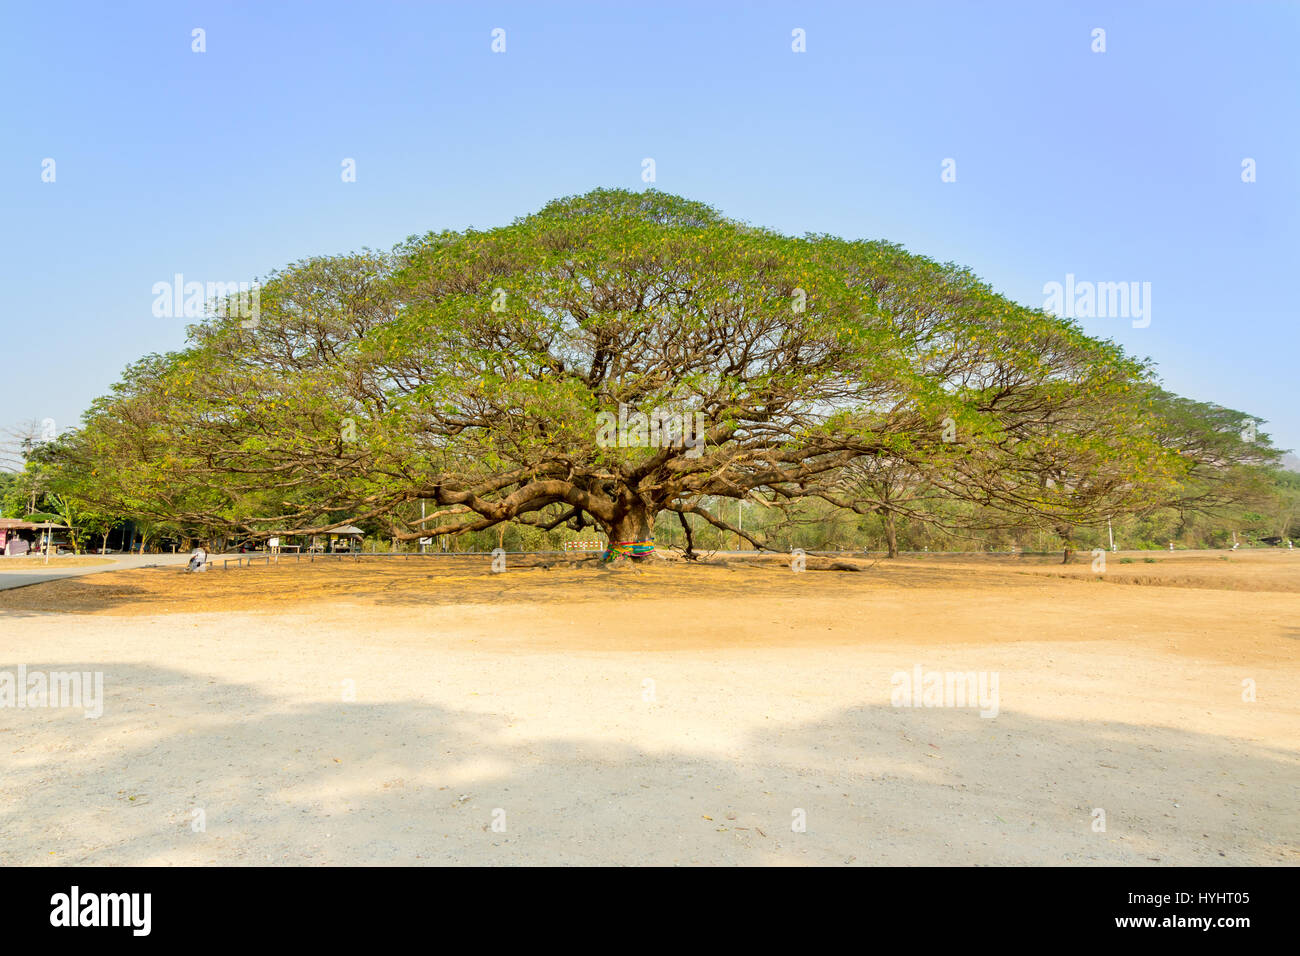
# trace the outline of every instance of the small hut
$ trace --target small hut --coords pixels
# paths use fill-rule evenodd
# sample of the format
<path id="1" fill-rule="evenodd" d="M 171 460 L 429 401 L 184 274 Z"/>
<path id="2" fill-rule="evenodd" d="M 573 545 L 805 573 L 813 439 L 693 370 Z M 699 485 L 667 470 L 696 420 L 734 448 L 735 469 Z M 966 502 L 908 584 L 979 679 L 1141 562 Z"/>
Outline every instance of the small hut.
<path id="1" fill-rule="evenodd" d="M 331 552 L 345 552 L 349 553 L 360 551 L 366 533 L 353 525 L 346 525 L 331 531 L 324 535 L 328 540 L 327 550 Z"/>
<path id="2" fill-rule="evenodd" d="M 49 540 L 54 550 L 64 543 L 51 540 L 53 531 L 68 531 L 67 526 L 48 520 L 37 522 L 6 518 L 0 518 L 0 555 L 15 556 L 39 552 Z"/>
<path id="3" fill-rule="evenodd" d="M 346 525 L 323 533 L 307 534 L 291 530 L 283 530 L 271 532 L 267 540 L 268 549 L 273 551 L 282 550 L 322 553 L 353 553 L 361 550 L 365 532 L 353 525 Z"/>

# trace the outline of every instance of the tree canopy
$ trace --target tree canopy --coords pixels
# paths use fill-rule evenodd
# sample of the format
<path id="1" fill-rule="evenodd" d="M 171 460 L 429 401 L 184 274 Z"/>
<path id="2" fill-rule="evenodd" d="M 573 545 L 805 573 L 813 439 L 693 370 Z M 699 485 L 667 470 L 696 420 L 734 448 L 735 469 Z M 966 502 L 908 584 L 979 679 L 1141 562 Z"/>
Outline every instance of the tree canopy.
<path id="1" fill-rule="evenodd" d="M 1218 477 L 1239 466 L 1267 464 L 1277 456 L 1261 433 L 1234 439 L 1249 417 L 1173 397 L 1156 386 L 1152 367 L 1062 318 L 1009 301 L 959 265 L 932 261 L 887 242 L 786 235 L 734 221 L 703 204 L 654 191 L 601 190 L 557 201 L 500 229 L 431 233 L 384 253 L 369 251 L 294 263 L 263 282 L 256 324 L 227 311 L 192 327 L 187 348 L 135 362 L 50 457 L 97 510 L 253 536 L 379 521 L 397 540 L 480 531 L 507 522 L 544 528 L 597 526 L 618 543 L 650 540 L 658 514 L 674 511 L 745 536 L 715 506 L 719 500 L 755 498 L 777 509 L 812 499 L 868 514 L 922 496 L 970 503 L 982 519 L 1038 523 L 1069 540 L 1073 528 L 1185 499 L 1208 501 L 1227 487 Z"/>

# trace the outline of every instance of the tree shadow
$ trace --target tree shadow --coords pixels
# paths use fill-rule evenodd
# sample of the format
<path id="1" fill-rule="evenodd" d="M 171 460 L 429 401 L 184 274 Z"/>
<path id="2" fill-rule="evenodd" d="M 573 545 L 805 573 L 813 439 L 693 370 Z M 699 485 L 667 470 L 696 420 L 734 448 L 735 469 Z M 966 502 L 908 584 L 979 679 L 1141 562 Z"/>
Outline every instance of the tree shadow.
<path id="1" fill-rule="evenodd" d="M 124 661 L 103 665 L 107 708 L 97 721 L 70 710 L 0 710 L 0 748 L 6 767 L 0 787 L 0 862 L 5 865 L 278 864 L 961 864 L 1221 864 L 1298 863 L 1294 806 L 1267 796 L 1297 774 L 1296 754 L 1183 730 L 1118 723 L 1050 720 L 1007 711 L 988 721 L 972 710 L 852 707 L 811 722 L 766 724 L 729 755 L 689 745 L 658 751 L 574 736 L 532 739 L 519 735 L 507 717 L 456 710 L 422 701 L 292 704 L 249 685 Z M 1106 832 L 1093 832 L 1095 807 L 1106 811 Z M 807 831 L 792 830 L 802 810 Z M 50 662 L 29 669 L 70 669 Z"/>

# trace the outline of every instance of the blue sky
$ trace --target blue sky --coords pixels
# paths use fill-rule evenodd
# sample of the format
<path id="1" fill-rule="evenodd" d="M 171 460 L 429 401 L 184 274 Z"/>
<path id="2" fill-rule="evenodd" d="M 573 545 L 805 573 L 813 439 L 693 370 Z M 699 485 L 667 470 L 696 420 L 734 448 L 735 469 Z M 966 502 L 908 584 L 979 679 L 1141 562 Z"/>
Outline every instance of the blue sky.
<path id="1" fill-rule="evenodd" d="M 1136 329 L 1127 318 L 1083 319 L 1084 328 L 1156 361 L 1168 388 L 1263 416 L 1278 445 L 1300 448 L 1296 282 L 1300 235 L 1300 6 L 1295 3 L 636 3 L 445 4 L 382 2 L 7 4 L 0 9 L 0 200 L 6 372 L 0 379 L 0 427 L 48 417 L 64 428 L 138 356 L 181 346 L 184 320 L 154 317 L 152 286 L 178 273 L 202 281 L 250 280 L 304 256 L 388 246 L 425 230 L 502 224 L 555 198 L 601 186 L 642 187 L 642 159 L 655 159 L 657 188 L 705 201 L 734 217 L 786 231 L 890 239 L 927 256 L 964 263 L 1008 296 L 1037 307 L 1049 281 L 1150 282 L 1151 325 Z M 1257 182 L 1242 183 L 1242 159 L 1255 159 Z M 341 181 L 343 159 L 356 159 L 357 182 Z M 492 29 L 505 29 L 506 52 L 492 53 Z M 206 31 L 206 53 L 191 52 L 193 29 Z M 806 31 L 806 53 L 791 51 L 793 29 Z M 942 161 L 956 160 L 956 182 L 941 181 Z M 1106 30 L 1106 52 L 1092 52 L 1094 28 Z M 42 182 L 43 159 L 55 159 L 55 182 Z"/>

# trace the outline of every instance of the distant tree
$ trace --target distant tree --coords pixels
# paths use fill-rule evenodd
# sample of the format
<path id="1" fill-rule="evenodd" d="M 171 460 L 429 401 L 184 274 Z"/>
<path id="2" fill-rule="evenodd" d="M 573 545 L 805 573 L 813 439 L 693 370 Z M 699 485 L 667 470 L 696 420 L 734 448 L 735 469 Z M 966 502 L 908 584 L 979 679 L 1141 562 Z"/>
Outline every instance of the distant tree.
<path id="1" fill-rule="evenodd" d="M 900 516 L 920 522 L 939 520 L 942 514 L 931 507 L 935 499 L 935 490 L 925 475 L 936 463 L 931 462 L 924 468 L 900 457 L 862 457 L 847 465 L 824 487 L 813 489 L 813 493 L 835 504 L 861 514 L 873 514 L 879 517 L 889 559 L 898 556 L 897 520 Z"/>
<path id="2" fill-rule="evenodd" d="M 39 421 L 29 421 L 16 426 L 0 429 L 0 471 L 21 471 L 33 449 L 48 437 L 47 431 Z"/>
<path id="3" fill-rule="evenodd" d="M 1191 515 L 1219 515 L 1243 503 L 1264 504 L 1273 490 L 1276 466 L 1283 454 L 1262 429 L 1263 421 L 1251 415 L 1211 403 L 1195 401 L 1154 387 L 1150 397 L 1161 419 L 1160 442 L 1187 463 L 1186 475 L 1163 504 L 1176 510 L 1180 518 L 1175 537 L 1180 536 Z"/>
<path id="4" fill-rule="evenodd" d="M 100 542 L 99 547 L 101 551 L 107 549 L 107 541 L 110 534 L 123 524 L 123 519 L 117 516 L 91 510 L 86 510 L 78 513 L 79 530 L 88 537 L 99 538 Z"/>

